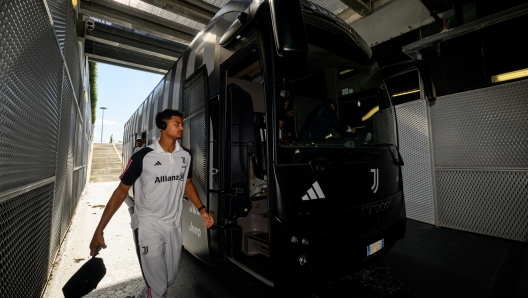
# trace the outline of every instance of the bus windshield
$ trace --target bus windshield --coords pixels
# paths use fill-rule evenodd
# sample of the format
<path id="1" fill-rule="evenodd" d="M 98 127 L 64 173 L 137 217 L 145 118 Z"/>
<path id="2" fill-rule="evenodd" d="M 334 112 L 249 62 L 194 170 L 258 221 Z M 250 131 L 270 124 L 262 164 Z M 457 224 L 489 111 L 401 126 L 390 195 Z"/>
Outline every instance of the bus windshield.
<path id="1" fill-rule="evenodd" d="M 384 82 L 379 77 L 379 68 L 364 53 L 360 52 L 352 39 L 348 40 L 342 36 L 331 36 L 337 34 L 307 23 L 306 28 L 309 44 L 307 56 L 307 69 L 302 76 L 289 75 L 282 78 L 282 86 L 276 110 L 278 122 L 279 136 L 277 158 L 278 164 L 292 164 L 307 163 L 314 159 L 329 159 L 343 161 L 358 161 L 362 153 L 375 146 L 397 145 L 394 109 L 391 104 Z"/>

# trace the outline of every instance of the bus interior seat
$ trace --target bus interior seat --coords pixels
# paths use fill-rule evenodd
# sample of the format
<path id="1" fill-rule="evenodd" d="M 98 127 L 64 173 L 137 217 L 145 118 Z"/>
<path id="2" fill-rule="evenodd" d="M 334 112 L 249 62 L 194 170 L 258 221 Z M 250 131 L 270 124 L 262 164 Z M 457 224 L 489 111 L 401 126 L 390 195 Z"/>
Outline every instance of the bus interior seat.
<path id="1" fill-rule="evenodd" d="M 294 118 L 295 134 L 297 137 L 299 133 L 309 115 L 315 108 L 323 103 L 323 101 L 316 99 L 303 96 L 296 96 L 293 100 Z"/>

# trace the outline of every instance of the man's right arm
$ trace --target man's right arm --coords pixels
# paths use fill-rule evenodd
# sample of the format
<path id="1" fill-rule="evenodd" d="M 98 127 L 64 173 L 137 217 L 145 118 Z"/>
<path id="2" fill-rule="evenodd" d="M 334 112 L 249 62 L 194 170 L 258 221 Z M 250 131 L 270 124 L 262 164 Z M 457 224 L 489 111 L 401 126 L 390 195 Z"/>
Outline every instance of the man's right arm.
<path id="1" fill-rule="evenodd" d="M 96 248 L 99 246 L 106 248 L 103 235 L 103 231 L 106 226 L 115 213 L 119 208 L 125 199 L 131 186 L 126 185 L 121 182 L 112 195 L 105 208 L 100 221 L 96 229 L 90 244 L 90 255 L 93 256 Z"/>

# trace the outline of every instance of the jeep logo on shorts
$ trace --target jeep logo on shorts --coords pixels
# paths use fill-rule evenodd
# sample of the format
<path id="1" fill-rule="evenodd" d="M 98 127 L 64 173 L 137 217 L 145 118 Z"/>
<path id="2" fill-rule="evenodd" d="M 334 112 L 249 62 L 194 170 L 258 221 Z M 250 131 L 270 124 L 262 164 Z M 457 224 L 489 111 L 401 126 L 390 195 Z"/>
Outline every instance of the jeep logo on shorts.
<path id="1" fill-rule="evenodd" d="M 189 228 L 190 231 L 198 236 L 199 239 L 201 236 L 201 230 L 197 227 L 193 226 L 192 222 L 191 221 Z"/>

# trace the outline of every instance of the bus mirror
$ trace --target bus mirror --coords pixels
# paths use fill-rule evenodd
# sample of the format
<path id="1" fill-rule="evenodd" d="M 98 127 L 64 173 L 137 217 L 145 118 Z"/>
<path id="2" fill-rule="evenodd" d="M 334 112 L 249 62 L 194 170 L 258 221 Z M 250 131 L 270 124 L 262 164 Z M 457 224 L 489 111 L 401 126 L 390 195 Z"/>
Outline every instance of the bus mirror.
<path id="1" fill-rule="evenodd" d="M 249 6 L 244 12 L 240 12 L 236 19 L 232 24 L 226 31 L 221 38 L 218 44 L 223 47 L 229 46 L 236 39 L 240 38 L 240 34 L 242 34 L 242 30 L 250 20 L 249 11 Z"/>
<path id="2" fill-rule="evenodd" d="M 405 73 L 411 71 L 418 70 L 420 74 L 422 81 L 425 96 L 428 101 L 432 103 L 436 100 L 436 92 L 435 88 L 430 71 L 429 66 L 424 61 L 420 60 L 410 60 L 390 65 L 382 68 L 381 71 L 383 78 L 386 79 Z"/>
<path id="3" fill-rule="evenodd" d="M 308 49 L 308 44 L 304 24 L 301 5 L 299 0 L 269 0 L 273 32 L 277 53 L 281 57 L 306 53 Z"/>

